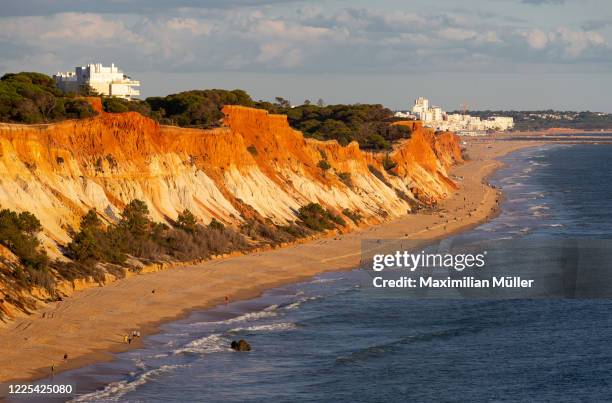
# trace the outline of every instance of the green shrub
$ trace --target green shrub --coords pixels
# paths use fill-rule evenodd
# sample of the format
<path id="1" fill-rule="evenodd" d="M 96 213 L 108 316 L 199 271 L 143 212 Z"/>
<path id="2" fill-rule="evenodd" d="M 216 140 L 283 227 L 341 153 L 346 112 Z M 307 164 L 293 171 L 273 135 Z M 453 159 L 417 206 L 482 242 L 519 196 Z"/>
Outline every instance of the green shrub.
<path id="1" fill-rule="evenodd" d="M 390 149 L 390 142 L 402 138 L 408 138 L 411 134 L 407 127 L 390 125 L 394 120 L 392 111 L 379 104 L 360 104 L 346 105 L 342 104 L 322 106 L 307 104 L 291 107 L 281 103 L 259 102 L 255 105 L 274 113 L 286 114 L 289 122 L 292 127 L 303 132 L 305 136 L 321 140 L 336 140 L 342 145 L 346 145 L 353 141 L 357 141 L 362 148 L 369 149 Z"/>
<path id="2" fill-rule="evenodd" d="M 53 79 L 45 74 L 30 72 L 4 74 L 0 80 L 0 121 L 27 123 L 42 123 L 74 118 L 82 118 L 95 115 L 95 112 L 88 102 L 82 99 L 75 98 L 74 94 L 65 95 L 56 87 Z"/>
<path id="3" fill-rule="evenodd" d="M 343 226 L 347 224 L 342 218 L 333 214 L 328 210 L 324 209 L 319 203 L 311 203 L 300 208 L 298 212 L 298 218 L 303 222 L 305 226 L 315 231 L 321 231 L 330 230 L 336 227 L 334 224 Z"/>
<path id="4" fill-rule="evenodd" d="M 342 213 L 350 219 L 356 224 L 358 224 L 362 221 L 363 217 L 360 213 L 356 211 L 352 211 L 347 208 L 345 208 Z"/>
<path id="5" fill-rule="evenodd" d="M 177 223 L 177 228 L 181 229 L 186 232 L 192 234 L 196 232 L 198 224 L 196 218 L 190 210 L 186 209 L 178 215 L 176 223 Z"/>
<path id="6" fill-rule="evenodd" d="M 389 154 L 386 154 L 384 159 L 383 160 L 383 167 L 386 171 L 390 171 L 395 168 L 397 167 L 397 163 L 390 158 Z"/>
<path id="7" fill-rule="evenodd" d="M 326 171 L 330 169 L 331 167 L 329 163 L 325 160 L 324 161 L 323 159 L 318 162 L 317 167 L 318 167 L 324 171 Z"/>
<path id="8" fill-rule="evenodd" d="M 219 126 L 220 120 L 223 116 L 221 110 L 224 105 L 233 105 L 254 106 L 254 103 L 250 96 L 243 90 L 233 90 L 209 89 L 207 90 L 192 90 L 169 95 L 164 97 L 149 97 L 145 101 L 152 111 L 152 117 L 157 119 L 162 123 L 183 126 L 207 128 Z"/>
<path id="9" fill-rule="evenodd" d="M 337 174 L 341 182 L 343 182 L 347 187 L 352 188 L 353 188 L 353 185 L 351 175 L 349 172 L 341 172 Z"/>
<path id="10" fill-rule="evenodd" d="M 225 225 L 213 217 L 211 221 L 208 225 L 208 228 L 212 230 L 216 230 L 220 231 L 225 229 Z"/>

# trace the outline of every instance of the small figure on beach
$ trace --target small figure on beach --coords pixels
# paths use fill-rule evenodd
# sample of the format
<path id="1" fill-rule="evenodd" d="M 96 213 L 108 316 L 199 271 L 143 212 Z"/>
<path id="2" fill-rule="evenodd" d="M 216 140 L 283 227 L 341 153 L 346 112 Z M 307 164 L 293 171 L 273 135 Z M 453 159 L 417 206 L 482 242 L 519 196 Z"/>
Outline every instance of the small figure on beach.
<path id="1" fill-rule="evenodd" d="M 155 289 L 154 289 L 150 292 L 153 294 L 155 294 Z"/>
<path id="2" fill-rule="evenodd" d="M 128 344 L 131 344 L 132 340 L 132 338 L 130 337 L 128 337 Z"/>
<path id="3" fill-rule="evenodd" d="M 225 304 L 228 304 L 229 302 L 229 298 L 226 294 L 225 299 Z"/>
<path id="4" fill-rule="evenodd" d="M 53 375 L 54 374 L 55 366 L 54 362 L 52 362 L 51 365 L 51 375 Z"/>
<path id="5" fill-rule="evenodd" d="M 64 362 L 67 362 L 68 358 L 68 354 L 66 352 L 63 357 Z"/>
<path id="6" fill-rule="evenodd" d="M 124 335 L 123 339 L 124 341 L 124 343 L 128 343 L 128 335 Z"/>

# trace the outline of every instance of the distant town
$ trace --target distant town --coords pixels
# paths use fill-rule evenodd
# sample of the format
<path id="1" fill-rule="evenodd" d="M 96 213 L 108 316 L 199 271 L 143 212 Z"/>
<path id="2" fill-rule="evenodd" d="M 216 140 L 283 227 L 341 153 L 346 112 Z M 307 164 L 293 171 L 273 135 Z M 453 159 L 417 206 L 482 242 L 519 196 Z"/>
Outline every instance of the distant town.
<path id="1" fill-rule="evenodd" d="M 399 111 L 395 113 L 395 117 L 422 121 L 425 127 L 433 128 L 440 131 L 451 131 L 456 132 L 461 135 L 484 135 L 491 132 L 495 132 L 508 131 L 514 128 L 514 118 L 506 116 L 493 116 L 483 119 L 479 116 L 473 116 L 466 113 L 447 113 L 441 107 L 430 105 L 430 101 L 424 97 L 419 97 L 410 111 Z"/>

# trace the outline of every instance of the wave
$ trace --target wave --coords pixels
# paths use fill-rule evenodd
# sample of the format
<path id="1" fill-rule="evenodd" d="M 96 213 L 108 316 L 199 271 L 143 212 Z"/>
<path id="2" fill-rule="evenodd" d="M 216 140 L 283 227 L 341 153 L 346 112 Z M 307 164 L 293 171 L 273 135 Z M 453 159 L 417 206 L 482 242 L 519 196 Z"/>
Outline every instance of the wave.
<path id="1" fill-rule="evenodd" d="M 545 205 L 537 205 L 529 207 L 530 212 L 531 211 L 546 210 L 550 210 L 550 207 Z"/>
<path id="2" fill-rule="evenodd" d="M 485 327 L 459 327 L 443 330 L 403 337 L 399 339 L 388 342 L 362 348 L 347 355 L 336 358 L 336 364 L 341 365 L 352 364 L 378 357 L 394 351 L 402 345 L 427 342 L 434 340 L 445 340 L 481 332 Z"/>
<path id="3" fill-rule="evenodd" d="M 219 321 L 213 321 L 195 322 L 190 324 L 189 326 L 199 326 L 215 324 L 231 324 L 235 323 L 240 322 L 252 321 L 264 318 L 269 318 L 277 316 L 277 313 L 274 311 L 279 307 L 276 305 L 272 305 L 260 311 L 246 313 L 230 319 Z"/>
<path id="4" fill-rule="evenodd" d="M 341 365 L 352 364 L 378 357 L 395 350 L 400 346 L 413 343 L 428 342 L 437 339 L 448 339 L 478 332 L 481 329 L 473 328 L 461 328 L 463 327 L 416 335 L 409 336 L 385 343 L 365 347 L 350 353 L 350 354 L 336 358 L 336 363 Z"/>
<path id="5" fill-rule="evenodd" d="M 343 278 L 319 278 L 321 279 L 316 279 L 311 281 L 310 283 L 313 284 L 317 284 L 335 282 L 341 280 L 343 280 Z"/>
<path id="6" fill-rule="evenodd" d="M 151 379 L 180 367 L 184 367 L 187 365 L 176 365 L 163 365 L 157 368 L 153 369 L 131 376 L 129 379 L 117 382 L 110 383 L 101 390 L 76 397 L 70 401 L 73 402 L 84 402 L 105 400 L 106 401 L 116 401 L 127 393 L 133 391 L 138 387 L 146 383 Z"/>
<path id="7" fill-rule="evenodd" d="M 290 303 L 284 306 L 282 306 L 283 308 L 289 310 L 298 308 L 301 305 L 306 302 L 311 301 L 317 300 L 322 298 L 322 296 L 312 296 L 310 297 L 302 298 L 299 300 L 292 303 Z"/>
<path id="8" fill-rule="evenodd" d="M 209 354 L 219 352 L 231 351 L 230 345 L 231 341 L 225 338 L 220 334 L 212 334 L 205 337 L 191 341 L 181 348 L 173 351 L 173 354 L 182 354 L 186 353 L 199 354 Z"/>
<path id="9" fill-rule="evenodd" d="M 282 322 L 278 323 L 261 325 L 257 325 L 243 328 L 237 328 L 229 330 L 230 333 L 253 332 L 269 332 L 286 331 L 295 330 L 299 327 L 294 323 L 288 322 Z"/>

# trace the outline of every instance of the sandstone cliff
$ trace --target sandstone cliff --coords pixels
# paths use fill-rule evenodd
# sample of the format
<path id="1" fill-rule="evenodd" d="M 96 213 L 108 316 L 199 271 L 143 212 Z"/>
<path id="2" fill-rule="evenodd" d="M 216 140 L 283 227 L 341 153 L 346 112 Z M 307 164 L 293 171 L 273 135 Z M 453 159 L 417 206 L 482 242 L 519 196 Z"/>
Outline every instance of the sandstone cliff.
<path id="1" fill-rule="evenodd" d="M 296 209 L 310 202 L 317 202 L 338 213 L 346 209 L 358 212 L 370 223 L 405 214 L 419 203 L 439 200 L 456 187 L 447 175 L 448 166 L 461 161 L 458 138 L 450 132 L 438 135 L 414 122 L 399 123 L 412 125 L 413 137 L 399 144 L 388 157 L 361 151 L 356 142 L 344 147 L 333 141 L 322 142 L 304 138 L 301 132 L 291 129 L 285 116 L 269 114 L 263 110 L 226 105 L 224 127 L 208 130 L 163 126 L 137 113 L 109 114 L 103 113 L 94 118 L 43 125 L 0 124 L 0 206 L 19 211 L 27 210 L 35 214 L 43 224 L 46 244 L 52 254 L 59 255 L 57 246 L 66 243 L 71 229 L 77 229 L 80 217 L 93 206 L 110 221 L 116 220 L 123 206 L 134 198 L 146 201 L 155 221 L 170 221 L 187 207 L 204 223 L 208 223 L 213 217 L 229 225 L 237 225 L 245 218 L 257 214 L 280 224 L 295 220 Z M 388 173 L 382 166 L 382 158 L 391 158 L 398 165 Z M 332 168 L 325 171 L 316 165 L 325 159 Z M 339 173 L 350 173 L 350 183 L 340 180 Z"/>

